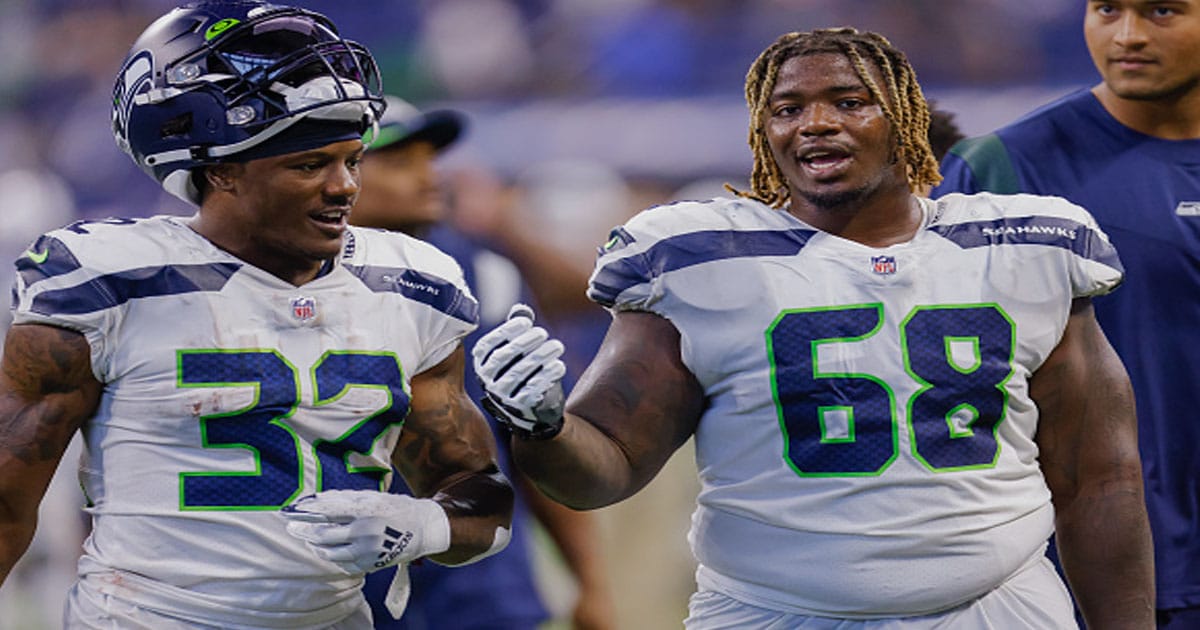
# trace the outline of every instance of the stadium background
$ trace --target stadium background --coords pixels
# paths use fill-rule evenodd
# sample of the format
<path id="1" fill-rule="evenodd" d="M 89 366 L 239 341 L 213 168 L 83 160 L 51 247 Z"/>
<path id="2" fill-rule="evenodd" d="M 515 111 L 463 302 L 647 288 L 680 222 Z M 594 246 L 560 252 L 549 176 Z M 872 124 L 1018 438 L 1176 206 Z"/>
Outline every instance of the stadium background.
<path id="1" fill-rule="evenodd" d="M 1083 0 L 424 0 L 298 0 L 291 2 L 331 16 L 345 36 L 368 45 L 382 66 L 385 89 L 423 107 L 455 106 L 471 118 L 468 133 L 441 161 L 465 212 L 488 212 L 488 190 L 505 192 L 523 222 L 586 268 L 608 229 L 642 207 L 681 197 L 718 194 L 721 181 L 741 185 L 750 166 L 742 92 L 744 72 L 759 51 L 784 31 L 846 24 L 881 32 L 908 54 L 929 97 L 954 116 L 964 134 L 984 133 L 1063 93 L 1097 81 L 1081 35 Z M 191 213 L 140 173 L 114 145 L 108 126 L 112 79 L 130 43 L 150 21 L 177 3 L 164 0 L 0 0 L 0 286 L 12 286 L 12 262 L 40 232 L 79 218 Z M 622 628 L 677 628 L 692 587 L 691 560 L 683 538 L 695 490 L 690 453 L 685 448 L 651 486 L 627 503 L 600 511 L 603 544 Z M 45 503 L 38 540 L 0 592 L 0 630 L 58 628 L 56 609 L 69 580 L 82 526 L 71 475 L 59 474 Z M 539 564 L 546 596 L 560 614 L 569 604 L 572 589 L 554 555 L 544 550 Z M 0 339 L 10 320 L 7 311 L 0 315 Z"/>

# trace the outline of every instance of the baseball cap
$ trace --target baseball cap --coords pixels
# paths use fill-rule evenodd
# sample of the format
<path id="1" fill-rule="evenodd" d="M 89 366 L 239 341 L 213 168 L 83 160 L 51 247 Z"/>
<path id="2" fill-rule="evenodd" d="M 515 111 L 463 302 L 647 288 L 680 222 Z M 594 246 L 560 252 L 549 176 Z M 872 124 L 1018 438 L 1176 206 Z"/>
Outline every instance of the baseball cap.
<path id="1" fill-rule="evenodd" d="M 428 141 L 438 150 L 445 148 L 458 139 L 466 124 L 465 116 L 457 111 L 445 109 L 422 112 L 406 101 L 395 96 L 387 95 L 385 99 L 387 106 L 384 114 L 379 121 L 379 128 L 373 139 L 369 144 L 368 151 L 376 151 L 387 147 L 420 140 Z"/>

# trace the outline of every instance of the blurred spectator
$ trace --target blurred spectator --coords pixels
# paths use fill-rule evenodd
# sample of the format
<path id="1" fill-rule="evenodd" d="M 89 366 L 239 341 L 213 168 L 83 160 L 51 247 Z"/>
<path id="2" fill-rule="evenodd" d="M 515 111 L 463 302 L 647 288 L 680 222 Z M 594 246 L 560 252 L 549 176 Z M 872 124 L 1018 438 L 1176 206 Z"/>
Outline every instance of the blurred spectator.
<path id="1" fill-rule="evenodd" d="M 534 515 L 556 545 L 578 588 L 572 618 L 580 630 L 612 630 L 612 607 L 592 515 L 573 511 L 547 499 L 513 470 L 506 455 L 507 435 L 499 438 L 501 466 L 519 491 L 513 517 L 513 536 L 507 548 L 493 556 L 467 566 L 449 567 L 424 562 L 409 569 L 413 592 L 403 618 L 393 621 L 382 603 L 395 571 L 389 569 L 368 575 L 365 591 L 374 611 L 376 628 L 402 630 L 495 628 L 532 630 L 549 616 L 537 590 L 530 551 L 532 521 L 529 515 Z M 388 96 L 388 107 L 376 138 L 361 163 L 363 186 L 350 219 L 353 224 L 403 232 L 428 241 L 456 259 L 479 303 L 481 329 L 501 323 L 512 303 L 531 301 L 522 291 L 522 280 L 516 265 L 446 225 L 444 197 L 434 163 L 436 157 L 459 138 L 466 120 L 457 110 L 420 111 L 404 100 Z M 482 393 L 469 366 L 466 375 L 467 392 L 477 401 Z M 401 478 L 395 475 L 393 491 L 408 492 Z M 585 280 L 582 273 L 573 282 L 581 291 Z M 478 332 L 467 337 L 465 345 L 469 348 Z M 556 266 L 554 259 L 540 263 Z"/>
<path id="2" fill-rule="evenodd" d="M 707 70 L 700 62 L 703 48 L 706 22 L 700 6 L 704 0 L 676 0 L 658 3 L 646 3 L 626 13 L 616 13 L 594 23 L 590 46 L 592 52 L 587 70 L 589 87 L 599 93 L 628 94 L 643 96 L 660 96 L 687 93 L 696 85 L 695 75 L 702 74 Z"/>
<path id="3" fill-rule="evenodd" d="M 957 125 L 954 113 L 938 108 L 935 102 L 929 101 L 931 119 L 928 134 L 932 150 L 936 159 L 941 160 L 954 144 L 966 137 Z"/>
<path id="4" fill-rule="evenodd" d="M 534 55 L 521 14 L 513 4 L 505 0 L 443 0 L 429 6 L 421 39 L 422 49 L 440 81 L 454 98 L 507 97 L 528 89 L 534 68 Z"/>

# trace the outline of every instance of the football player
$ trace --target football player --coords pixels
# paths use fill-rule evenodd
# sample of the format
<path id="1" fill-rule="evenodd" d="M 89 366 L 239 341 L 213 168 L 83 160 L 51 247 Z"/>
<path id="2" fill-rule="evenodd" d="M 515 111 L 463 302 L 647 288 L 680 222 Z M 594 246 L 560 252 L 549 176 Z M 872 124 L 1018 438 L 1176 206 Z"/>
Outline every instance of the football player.
<path id="1" fill-rule="evenodd" d="M 454 565 L 480 559 L 503 548 L 509 536 L 512 489 L 496 465 L 495 442 L 485 420 L 463 389 L 465 354 L 460 340 L 476 326 L 477 306 L 454 260 L 425 243 L 402 235 L 349 227 L 347 218 L 358 191 L 363 136 L 384 109 L 378 70 L 368 50 L 341 37 L 326 17 L 300 8 L 245 1 L 188 3 L 153 22 L 134 44 L 115 81 L 112 124 L 117 143 L 165 190 L 199 207 L 194 216 L 81 221 L 41 236 L 18 262 L 15 315 L 0 366 L 0 578 L 6 576 L 34 533 L 38 503 L 73 433 L 82 432 L 86 451 L 78 469 L 93 524 L 63 618 L 67 628 L 363 628 L 372 623 L 361 589 L 365 573 L 423 558 Z M 386 494 L 392 465 L 404 474 L 415 496 Z M 400 570 L 388 607 L 398 614 L 407 590 Z"/>
<path id="2" fill-rule="evenodd" d="M 614 313 L 607 338 L 565 405 L 554 395 L 562 348 L 526 317 L 515 317 L 485 335 L 472 351 L 494 414 L 513 425 L 515 461 L 549 495 L 580 510 L 608 505 L 636 494 L 687 439 L 694 435 L 701 488 L 689 538 L 699 564 L 687 629 L 973 628 L 1069 628 L 1075 625 L 1070 595 L 1045 555 L 1048 537 L 1056 531 L 1076 597 L 1090 623 L 1099 627 L 1152 628 L 1153 570 L 1129 379 L 1096 322 L 1090 298 L 1116 288 L 1123 274 L 1116 252 L 1085 209 L 1054 197 L 950 195 L 936 202 L 913 193 L 938 182 L 937 164 L 928 141 L 929 109 L 907 58 L 881 35 L 844 28 L 784 34 L 751 65 L 745 87 L 754 164 L 749 189 L 734 197 L 648 208 L 611 233 L 590 280 L 589 295 Z"/>

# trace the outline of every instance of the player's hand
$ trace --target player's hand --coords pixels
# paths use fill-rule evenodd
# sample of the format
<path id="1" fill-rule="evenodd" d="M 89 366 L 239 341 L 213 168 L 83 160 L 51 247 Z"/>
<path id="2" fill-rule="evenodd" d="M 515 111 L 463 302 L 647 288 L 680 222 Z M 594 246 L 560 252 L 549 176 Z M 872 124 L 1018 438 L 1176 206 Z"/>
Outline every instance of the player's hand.
<path id="1" fill-rule="evenodd" d="M 548 439 L 556 436 L 563 424 L 564 399 L 561 380 L 567 370 L 560 358 L 565 348 L 559 340 L 550 339 L 546 330 L 534 324 L 532 310 L 524 304 L 515 304 L 510 310 L 506 322 L 481 337 L 472 350 L 475 371 L 485 392 L 481 404 L 498 421 L 507 425 L 522 439 Z"/>
<path id="2" fill-rule="evenodd" d="M 450 524 L 444 509 L 434 500 L 368 490 L 331 490 L 303 497 L 283 508 L 282 513 L 288 519 L 287 532 L 305 542 L 317 555 L 338 565 L 350 573 L 368 573 L 399 563 L 408 563 L 418 558 L 446 551 L 450 546 Z"/>

